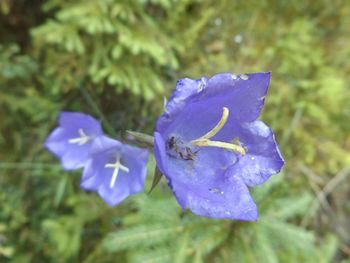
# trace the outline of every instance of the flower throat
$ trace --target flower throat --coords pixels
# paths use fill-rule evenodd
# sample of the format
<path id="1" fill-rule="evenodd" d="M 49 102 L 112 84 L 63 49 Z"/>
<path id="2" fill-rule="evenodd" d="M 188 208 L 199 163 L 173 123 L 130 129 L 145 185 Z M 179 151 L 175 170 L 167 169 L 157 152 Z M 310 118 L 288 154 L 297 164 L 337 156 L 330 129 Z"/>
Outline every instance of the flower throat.
<path id="1" fill-rule="evenodd" d="M 231 143 L 211 140 L 211 138 L 217 134 L 223 127 L 227 121 L 229 114 L 229 109 L 223 106 L 223 112 L 221 118 L 214 128 L 208 132 L 204 135 L 194 140 L 191 140 L 190 143 L 186 143 L 179 139 L 174 136 L 170 137 L 167 142 L 167 148 L 168 152 L 171 156 L 175 157 L 179 156 L 182 160 L 194 160 L 199 150 L 197 147 L 213 147 L 222 148 L 242 155 L 243 157 L 246 153 L 246 148 L 242 147 L 237 139 L 234 139 Z M 196 151 L 192 149 L 193 146 L 196 147 Z"/>

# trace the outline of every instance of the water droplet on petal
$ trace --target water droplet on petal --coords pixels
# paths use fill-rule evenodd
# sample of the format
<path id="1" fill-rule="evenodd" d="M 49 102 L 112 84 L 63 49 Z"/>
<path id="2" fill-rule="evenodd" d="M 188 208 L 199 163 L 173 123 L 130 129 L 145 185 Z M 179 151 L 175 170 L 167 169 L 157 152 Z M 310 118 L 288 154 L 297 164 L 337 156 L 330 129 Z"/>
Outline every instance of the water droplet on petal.
<path id="1" fill-rule="evenodd" d="M 235 80 L 238 78 L 237 75 L 233 74 L 231 74 L 232 79 Z"/>
<path id="2" fill-rule="evenodd" d="M 212 193 L 219 194 L 223 194 L 225 193 L 218 188 L 212 188 L 208 190 Z"/>
<path id="3" fill-rule="evenodd" d="M 248 80 L 249 79 L 248 75 L 244 74 L 241 74 L 240 77 L 242 80 Z"/>

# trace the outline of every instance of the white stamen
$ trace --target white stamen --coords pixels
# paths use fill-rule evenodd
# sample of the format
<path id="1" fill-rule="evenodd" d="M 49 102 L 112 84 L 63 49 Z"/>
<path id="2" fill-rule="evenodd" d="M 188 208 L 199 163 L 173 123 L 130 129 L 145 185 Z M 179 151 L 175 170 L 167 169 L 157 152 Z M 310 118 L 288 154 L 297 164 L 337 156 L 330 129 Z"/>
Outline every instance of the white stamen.
<path id="1" fill-rule="evenodd" d="M 218 141 L 211 141 L 210 139 L 218 133 L 223 127 L 227 121 L 229 114 L 229 109 L 225 107 L 223 107 L 223 111 L 221 119 L 219 121 L 215 127 L 207 133 L 199 138 L 191 141 L 192 144 L 199 147 L 215 147 L 222 148 L 233 151 L 242 155 L 243 156 L 245 155 L 247 150 L 240 145 L 241 144 L 236 144 L 235 142 L 229 143 Z"/>
<path id="2" fill-rule="evenodd" d="M 229 111 L 228 108 L 224 107 L 223 106 L 223 111 L 222 116 L 220 120 L 216 126 L 214 128 L 204 135 L 196 140 L 196 141 L 209 139 L 216 135 L 222 128 L 225 124 L 227 121 L 229 115 Z"/>
<path id="3" fill-rule="evenodd" d="M 105 168 L 112 168 L 114 169 L 112 177 L 110 183 L 110 188 L 113 188 L 115 184 L 116 180 L 118 176 L 119 170 L 123 170 L 122 171 L 127 173 L 129 172 L 129 168 L 125 166 L 120 163 L 120 158 L 118 155 L 115 163 L 107 163 L 105 166 Z"/>
<path id="4" fill-rule="evenodd" d="M 85 144 L 90 140 L 90 137 L 85 134 L 83 130 L 83 129 L 80 128 L 78 131 L 80 136 L 81 137 L 69 139 L 69 141 L 68 142 L 72 144 L 84 145 Z"/>

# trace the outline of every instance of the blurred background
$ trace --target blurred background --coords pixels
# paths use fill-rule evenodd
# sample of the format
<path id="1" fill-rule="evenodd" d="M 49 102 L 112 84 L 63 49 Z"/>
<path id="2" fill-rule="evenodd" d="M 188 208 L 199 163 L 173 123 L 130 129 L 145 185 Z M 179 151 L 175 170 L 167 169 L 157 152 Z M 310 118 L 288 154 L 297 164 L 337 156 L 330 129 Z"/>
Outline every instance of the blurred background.
<path id="1" fill-rule="evenodd" d="M 296 0 L 247 1 L 215 0 L 0 0 L 0 262 L 103 262 L 177 262 L 268 262 L 350 262 L 350 33 L 350 2 L 345 0 L 300 1 Z M 120 131 L 128 129 L 152 134 L 155 119 L 162 111 L 163 97 L 170 94 L 178 78 L 186 77 L 197 78 L 227 71 L 238 73 L 272 71 L 272 80 L 261 119 L 273 128 L 287 164 L 282 173 L 271 178 L 267 183 L 251 190 L 261 212 L 258 223 L 208 219 L 182 212 L 164 181 L 150 194 L 133 196 L 116 208 L 109 208 L 95 193 L 87 193 L 79 189 L 80 171 L 68 173 L 62 170 L 58 161 L 43 148 L 45 138 L 56 124 L 58 114 L 60 110 L 81 111 L 101 119 L 106 133 L 120 139 Z M 155 162 L 151 160 L 146 190 L 150 188 Z"/>

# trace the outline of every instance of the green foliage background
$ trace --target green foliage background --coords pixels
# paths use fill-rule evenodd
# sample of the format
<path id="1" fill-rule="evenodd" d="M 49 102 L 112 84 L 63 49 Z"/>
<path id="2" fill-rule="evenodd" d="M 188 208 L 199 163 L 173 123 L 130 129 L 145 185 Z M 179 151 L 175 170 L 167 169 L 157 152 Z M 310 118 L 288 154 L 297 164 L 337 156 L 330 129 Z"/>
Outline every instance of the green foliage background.
<path id="1" fill-rule="evenodd" d="M 32 0 L 1 0 L 0 6 L 0 262 L 245 262 L 349 262 L 350 250 L 350 103 L 350 3 L 344 0 L 305 1 L 157 0 Z M 129 129 L 151 133 L 154 122 L 162 109 L 163 95 L 169 95 L 178 78 L 187 76 L 193 78 L 225 71 L 238 73 L 265 71 L 272 71 L 272 81 L 262 117 L 275 131 L 287 164 L 283 172 L 252 191 L 259 208 L 261 216 L 258 222 L 237 222 L 199 218 L 180 209 L 164 181 L 151 195 L 143 194 L 131 197 L 117 208 L 109 208 L 94 194 L 86 193 L 78 188 L 80 172 L 69 173 L 62 171 L 56 159 L 43 149 L 43 140 L 54 126 L 60 110 L 82 111 L 100 118 L 108 135 L 120 138 L 120 130 Z M 153 160 L 150 164 L 147 186 L 149 188 L 154 166 Z"/>

